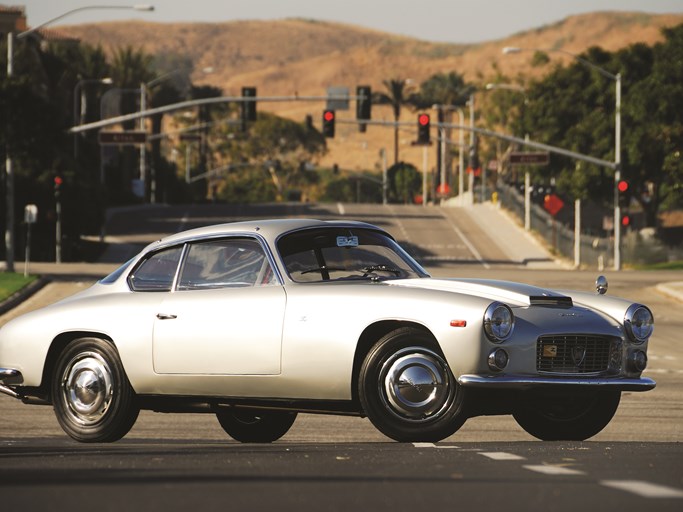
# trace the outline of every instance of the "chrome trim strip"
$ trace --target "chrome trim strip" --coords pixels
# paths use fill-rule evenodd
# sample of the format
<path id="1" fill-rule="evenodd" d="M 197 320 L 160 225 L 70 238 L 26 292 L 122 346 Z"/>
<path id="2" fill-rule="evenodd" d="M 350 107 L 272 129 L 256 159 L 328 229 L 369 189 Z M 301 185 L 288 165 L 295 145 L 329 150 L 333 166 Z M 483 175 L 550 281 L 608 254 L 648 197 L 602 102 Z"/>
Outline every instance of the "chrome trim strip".
<path id="1" fill-rule="evenodd" d="M 559 378 L 512 375 L 462 375 L 457 379 L 459 384 L 466 387 L 471 387 L 505 389 L 529 389 L 541 386 L 605 386 L 617 388 L 623 391 L 647 391 L 655 388 L 656 382 L 649 378 L 578 378 L 559 377 Z"/>

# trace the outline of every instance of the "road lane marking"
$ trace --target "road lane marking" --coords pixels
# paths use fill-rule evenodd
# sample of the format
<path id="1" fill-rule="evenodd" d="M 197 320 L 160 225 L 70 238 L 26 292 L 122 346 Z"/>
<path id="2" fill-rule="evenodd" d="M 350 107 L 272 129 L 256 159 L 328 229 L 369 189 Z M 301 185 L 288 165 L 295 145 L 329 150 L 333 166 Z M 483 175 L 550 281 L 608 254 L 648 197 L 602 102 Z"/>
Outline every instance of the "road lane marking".
<path id="1" fill-rule="evenodd" d="M 506 461 L 521 460 L 525 460 L 525 457 L 514 454 L 503 452 L 477 452 L 481 455 L 490 459 L 498 461 Z"/>
<path id="2" fill-rule="evenodd" d="M 463 232 L 453 223 L 451 219 L 447 217 L 443 211 L 440 211 L 441 216 L 445 219 L 449 226 L 460 238 L 478 262 L 482 264 L 486 269 L 490 269 L 490 265 L 484 261 L 481 255 L 474 246 L 465 236 Z"/>
<path id="3" fill-rule="evenodd" d="M 586 474 L 582 471 L 572 469 L 561 466 L 545 465 L 524 465 L 523 468 L 536 472 L 548 475 L 559 476 L 565 476 L 584 475 Z"/>
<path id="4" fill-rule="evenodd" d="M 645 498 L 683 498 L 683 490 L 673 488 L 665 486 L 642 481 L 630 480 L 605 480 L 600 482 L 601 485 L 629 492 Z"/>
<path id="5" fill-rule="evenodd" d="M 415 442 L 416 443 L 412 443 L 415 448 L 421 448 L 444 449 L 456 449 L 460 448 L 458 446 L 446 445 L 437 445 L 433 443 Z"/>

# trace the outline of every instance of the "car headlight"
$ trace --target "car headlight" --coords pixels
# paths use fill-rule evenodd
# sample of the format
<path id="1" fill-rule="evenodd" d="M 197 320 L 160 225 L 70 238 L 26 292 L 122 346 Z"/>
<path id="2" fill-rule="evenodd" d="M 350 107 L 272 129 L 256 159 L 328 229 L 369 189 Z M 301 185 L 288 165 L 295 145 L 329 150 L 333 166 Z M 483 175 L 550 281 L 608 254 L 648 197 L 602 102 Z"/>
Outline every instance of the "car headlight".
<path id="1" fill-rule="evenodd" d="M 514 316 L 510 307 L 499 302 L 494 302 L 488 306 L 484 315 L 484 329 L 487 336 L 492 342 L 501 342 L 508 338 L 513 331 L 514 323 Z"/>
<path id="2" fill-rule="evenodd" d="M 624 327 L 629 337 L 634 341 L 640 343 L 646 341 L 652 335 L 654 328 L 654 319 L 650 310 L 645 306 L 638 304 L 633 304 L 627 309 L 624 319 Z"/>

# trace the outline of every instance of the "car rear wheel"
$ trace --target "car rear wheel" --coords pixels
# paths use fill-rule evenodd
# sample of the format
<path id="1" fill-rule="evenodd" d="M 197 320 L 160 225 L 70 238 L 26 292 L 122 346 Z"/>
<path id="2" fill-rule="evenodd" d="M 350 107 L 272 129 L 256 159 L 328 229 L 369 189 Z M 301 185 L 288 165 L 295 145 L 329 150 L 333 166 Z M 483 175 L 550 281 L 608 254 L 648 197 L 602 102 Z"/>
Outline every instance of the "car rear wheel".
<path id="1" fill-rule="evenodd" d="M 561 440 L 574 440 L 581 441 L 594 436 L 606 427 L 613 417 L 618 407 L 620 399 L 620 392 L 612 390 L 585 390 L 579 392 L 575 391 L 570 393 L 545 393 L 541 395 L 533 395 L 524 401 L 513 414 L 516 421 L 526 432 L 539 439 L 548 441 Z"/>
<path id="2" fill-rule="evenodd" d="M 245 443 L 268 443 L 276 441 L 286 434 L 293 424 L 297 416 L 297 412 L 269 410 L 228 409 L 217 413 L 217 418 L 224 431 L 235 440 Z"/>
<path id="3" fill-rule="evenodd" d="M 455 379 L 433 338 L 428 333 L 412 328 L 401 328 L 386 335 L 372 347 L 364 361 L 359 374 L 359 396 L 363 409 L 375 427 L 390 438 L 402 442 L 435 442 L 450 436 L 462 426 L 467 418 L 463 410 L 464 392 Z"/>
<path id="4" fill-rule="evenodd" d="M 53 375 L 52 388 L 52 401 L 57 420 L 64 431 L 75 440 L 82 442 L 113 442 L 127 434 L 136 421 L 139 411 L 133 390 L 128 380 L 115 347 L 106 341 L 94 338 L 81 338 L 70 343 L 63 351 L 58 358 Z"/>

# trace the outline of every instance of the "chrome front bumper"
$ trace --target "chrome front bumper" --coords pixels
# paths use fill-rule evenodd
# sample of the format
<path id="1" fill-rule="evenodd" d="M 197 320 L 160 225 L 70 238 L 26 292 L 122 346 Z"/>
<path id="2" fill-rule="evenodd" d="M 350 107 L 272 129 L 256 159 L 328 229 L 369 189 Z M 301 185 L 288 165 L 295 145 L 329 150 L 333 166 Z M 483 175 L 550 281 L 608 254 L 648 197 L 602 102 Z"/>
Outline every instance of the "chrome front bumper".
<path id="1" fill-rule="evenodd" d="M 23 377 L 20 371 L 14 369 L 4 368 L 0 368 L 0 393 L 3 393 L 18 399 L 24 398 L 20 394 L 16 392 L 7 385 L 15 385 L 23 383 Z"/>
<path id="2" fill-rule="evenodd" d="M 647 391 L 655 388 L 656 382 L 649 378 L 587 377 L 555 377 L 512 375 L 463 375 L 458 378 L 459 384 L 465 387 L 487 388 L 494 389 L 517 389 L 521 390 L 549 386 L 585 386 L 608 387 L 622 391 Z"/>

